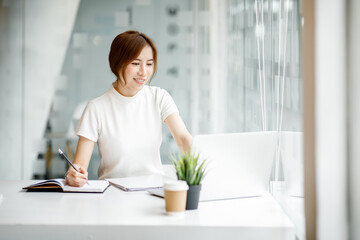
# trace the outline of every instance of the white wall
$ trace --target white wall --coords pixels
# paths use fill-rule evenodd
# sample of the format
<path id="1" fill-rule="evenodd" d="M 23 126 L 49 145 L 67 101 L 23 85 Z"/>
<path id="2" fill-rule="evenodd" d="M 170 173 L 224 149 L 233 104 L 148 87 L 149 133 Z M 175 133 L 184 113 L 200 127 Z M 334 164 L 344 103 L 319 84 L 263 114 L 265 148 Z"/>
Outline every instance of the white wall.
<path id="1" fill-rule="evenodd" d="M 318 0 L 315 5 L 316 27 L 315 25 L 316 32 L 315 41 L 316 45 L 315 76 L 316 81 L 315 90 L 315 112 L 316 118 L 315 122 L 316 136 L 315 144 L 316 148 L 317 223 L 317 235 L 318 239 L 347 239 L 347 198 L 346 145 L 346 75 L 345 54 L 346 34 L 345 1 L 341 0 Z"/>
<path id="2" fill-rule="evenodd" d="M 32 179 L 33 165 L 37 155 L 37 151 L 35 143 L 40 141 L 43 137 L 52 101 L 55 91 L 55 80 L 59 77 L 67 47 L 76 15 L 79 1 L 67 0 L 54 0 L 50 1 L 46 0 L 32 0 L 30 1 L 25 1 L 25 24 L 24 28 L 25 40 L 24 44 L 25 48 L 24 57 L 24 91 L 25 95 L 24 108 L 24 116 L 25 120 L 24 127 L 24 170 L 23 179 Z"/>

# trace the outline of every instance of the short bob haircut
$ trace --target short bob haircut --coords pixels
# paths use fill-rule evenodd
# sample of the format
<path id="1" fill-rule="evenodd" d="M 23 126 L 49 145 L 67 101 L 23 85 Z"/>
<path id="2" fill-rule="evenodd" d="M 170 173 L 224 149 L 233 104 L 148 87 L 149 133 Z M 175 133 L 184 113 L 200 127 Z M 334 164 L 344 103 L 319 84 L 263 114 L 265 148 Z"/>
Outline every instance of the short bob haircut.
<path id="1" fill-rule="evenodd" d="M 144 47 L 149 46 L 151 47 L 153 52 L 154 68 L 152 76 L 149 80 L 149 84 L 156 73 L 157 67 L 157 50 L 154 43 L 149 37 L 144 34 L 137 31 L 126 31 L 116 36 L 111 45 L 109 56 L 109 63 L 111 70 L 116 76 L 117 80 L 121 80 L 123 84 L 126 84 L 126 81 L 124 77 L 126 67 L 134 60 L 139 56 Z"/>

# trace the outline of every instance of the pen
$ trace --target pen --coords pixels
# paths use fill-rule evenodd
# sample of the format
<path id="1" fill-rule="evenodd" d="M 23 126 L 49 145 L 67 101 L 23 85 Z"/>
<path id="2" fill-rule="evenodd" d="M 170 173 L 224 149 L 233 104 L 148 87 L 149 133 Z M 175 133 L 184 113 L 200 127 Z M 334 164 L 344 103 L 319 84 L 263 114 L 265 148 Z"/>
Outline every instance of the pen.
<path id="1" fill-rule="evenodd" d="M 80 172 L 72 163 L 63 152 L 61 149 L 58 149 L 58 151 L 60 154 L 61 155 L 65 158 L 70 165 L 78 172 L 80 173 Z"/>

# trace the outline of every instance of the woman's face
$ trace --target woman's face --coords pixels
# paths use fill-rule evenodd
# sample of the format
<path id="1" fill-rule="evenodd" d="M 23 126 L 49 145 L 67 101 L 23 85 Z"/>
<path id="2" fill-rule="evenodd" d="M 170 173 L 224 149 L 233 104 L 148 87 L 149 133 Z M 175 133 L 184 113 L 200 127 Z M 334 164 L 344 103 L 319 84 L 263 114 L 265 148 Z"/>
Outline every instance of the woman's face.
<path id="1" fill-rule="evenodd" d="M 153 52 L 151 46 L 145 46 L 137 58 L 134 60 L 126 67 L 124 75 L 125 79 L 125 86 L 118 85 L 118 90 L 123 96 L 130 97 L 135 95 L 139 91 L 140 91 L 152 75 L 154 67 Z"/>

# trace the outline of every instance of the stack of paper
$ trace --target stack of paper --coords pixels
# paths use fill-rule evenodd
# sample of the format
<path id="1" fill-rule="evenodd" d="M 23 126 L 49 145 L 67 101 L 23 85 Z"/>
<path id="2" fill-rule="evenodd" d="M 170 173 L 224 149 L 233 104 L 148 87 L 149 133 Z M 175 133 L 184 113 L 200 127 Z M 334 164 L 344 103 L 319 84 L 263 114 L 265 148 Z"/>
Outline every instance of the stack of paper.
<path id="1" fill-rule="evenodd" d="M 158 174 L 154 174 L 152 175 L 140 176 L 123 178 L 119 178 L 105 179 L 108 181 L 113 185 L 125 191 L 145 191 L 145 190 L 161 188 L 163 187 L 163 175 Z"/>

